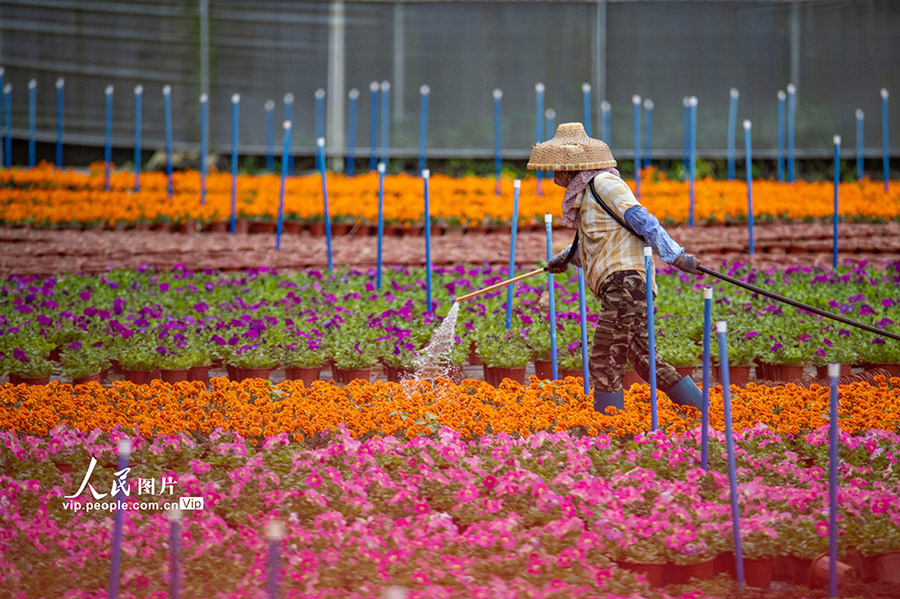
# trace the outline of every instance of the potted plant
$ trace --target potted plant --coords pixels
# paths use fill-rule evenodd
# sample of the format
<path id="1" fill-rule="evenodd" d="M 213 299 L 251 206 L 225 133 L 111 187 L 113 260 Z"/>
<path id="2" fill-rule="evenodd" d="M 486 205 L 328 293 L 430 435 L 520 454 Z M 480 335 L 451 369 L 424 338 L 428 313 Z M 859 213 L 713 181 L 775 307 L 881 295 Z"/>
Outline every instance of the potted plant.
<path id="1" fill-rule="evenodd" d="M 152 341 L 149 336 L 137 335 L 132 338 L 131 342 L 122 345 L 117 354 L 119 365 L 126 380 L 136 384 L 148 384 L 157 374 L 157 367 L 158 355 Z"/>
<path id="2" fill-rule="evenodd" d="M 173 350 L 160 346 L 161 352 L 156 364 L 160 371 L 160 377 L 163 381 L 171 384 L 179 382 L 187 381 L 190 368 L 193 364 L 193 358 L 190 351 L 180 350 Z"/>
<path id="3" fill-rule="evenodd" d="M 265 344 L 253 344 L 243 346 L 236 351 L 234 358 L 234 363 L 239 369 L 239 380 L 254 378 L 268 379 L 272 369 L 278 365 L 278 360 L 277 349 Z"/>
<path id="4" fill-rule="evenodd" d="M 701 351 L 694 341 L 683 335 L 679 335 L 676 331 L 669 330 L 664 334 L 660 334 L 657 339 L 657 351 L 660 359 L 676 368 L 680 376 L 691 376 L 696 365 L 699 361 Z"/>
<path id="5" fill-rule="evenodd" d="M 93 381 L 99 382 L 101 378 L 101 372 L 110 366 L 109 358 L 107 349 L 102 346 L 102 342 L 91 343 L 87 341 L 75 341 L 63 350 L 60 358 L 63 376 L 72 379 L 73 385 L 82 384 Z"/>
<path id="6" fill-rule="evenodd" d="M 518 331 L 513 329 L 509 331 L 494 332 L 489 329 L 478 336 L 478 353 L 484 363 L 484 373 L 485 381 L 495 386 L 499 386 L 506 377 L 523 384 L 525 380 L 525 372 L 531 353 Z"/>
<path id="7" fill-rule="evenodd" d="M 8 359 L 4 360 L 4 370 L 8 370 L 10 377 L 10 382 L 14 384 L 39 385 L 48 384 L 55 364 L 45 357 L 40 347 L 14 347 Z"/>
<path id="8" fill-rule="evenodd" d="M 314 338 L 308 339 L 300 336 L 295 342 L 283 347 L 280 353 L 280 362 L 285 370 L 285 380 L 302 380 L 305 386 L 309 386 L 319 378 L 324 353 L 321 347 L 320 338 Z"/>

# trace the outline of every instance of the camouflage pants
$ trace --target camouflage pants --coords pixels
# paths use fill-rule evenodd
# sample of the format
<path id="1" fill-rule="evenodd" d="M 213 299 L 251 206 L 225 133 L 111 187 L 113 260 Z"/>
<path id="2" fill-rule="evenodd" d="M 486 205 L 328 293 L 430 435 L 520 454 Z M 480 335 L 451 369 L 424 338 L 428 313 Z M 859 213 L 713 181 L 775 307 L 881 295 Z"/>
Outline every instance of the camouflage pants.
<path id="1" fill-rule="evenodd" d="M 610 275 L 601 283 L 597 293 L 601 300 L 602 306 L 594 337 L 589 366 L 590 378 L 595 390 L 603 392 L 614 392 L 622 390 L 627 360 L 644 380 L 649 380 L 649 345 L 647 315 L 646 286 L 638 271 L 619 271 Z M 658 388 L 664 392 L 677 384 L 681 379 L 675 368 L 657 359 L 656 371 Z"/>

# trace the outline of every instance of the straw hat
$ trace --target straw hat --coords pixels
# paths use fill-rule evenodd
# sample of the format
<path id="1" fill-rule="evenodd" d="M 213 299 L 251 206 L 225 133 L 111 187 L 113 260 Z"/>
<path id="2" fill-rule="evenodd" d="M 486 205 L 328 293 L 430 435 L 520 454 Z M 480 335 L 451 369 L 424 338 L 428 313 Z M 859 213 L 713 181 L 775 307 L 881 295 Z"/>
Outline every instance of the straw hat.
<path id="1" fill-rule="evenodd" d="M 617 164 L 608 146 L 604 142 L 588 137 L 581 122 L 559 124 L 555 136 L 550 140 L 534 145 L 527 167 L 530 170 L 576 171 L 615 167 Z"/>

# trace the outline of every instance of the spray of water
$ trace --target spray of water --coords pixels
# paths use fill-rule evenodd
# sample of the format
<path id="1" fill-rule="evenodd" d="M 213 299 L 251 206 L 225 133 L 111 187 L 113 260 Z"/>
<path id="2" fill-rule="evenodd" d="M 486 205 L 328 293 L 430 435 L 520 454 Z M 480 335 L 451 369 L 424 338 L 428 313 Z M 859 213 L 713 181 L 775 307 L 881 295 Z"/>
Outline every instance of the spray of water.
<path id="1" fill-rule="evenodd" d="M 438 329 L 436 329 L 428 346 L 419 354 L 415 376 L 415 380 L 429 380 L 433 381 L 442 376 L 447 376 L 450 365 L 450 353 L 452 349 L 455 335 L 455 329 L 458 318 L 459 306 L 458 301 L 454 303 Z"/>

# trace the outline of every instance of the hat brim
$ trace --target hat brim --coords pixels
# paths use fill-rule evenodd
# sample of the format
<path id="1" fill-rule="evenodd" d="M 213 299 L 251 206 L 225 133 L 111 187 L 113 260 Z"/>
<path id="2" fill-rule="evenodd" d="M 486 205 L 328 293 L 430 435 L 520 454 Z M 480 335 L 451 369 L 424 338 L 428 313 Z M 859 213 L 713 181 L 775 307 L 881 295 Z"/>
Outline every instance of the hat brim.
<path id="1" fill-rule="evenodd" d="M 610 161 L 604 161 L 584 163 L 573 163 L 569 164 L 561 163 L 543 163 L 531 162 L 527 163 L 527 170 L 534 170 L 570 171 L 578 171 L 611 168 L 618 166 L 615 160 Z"/>

